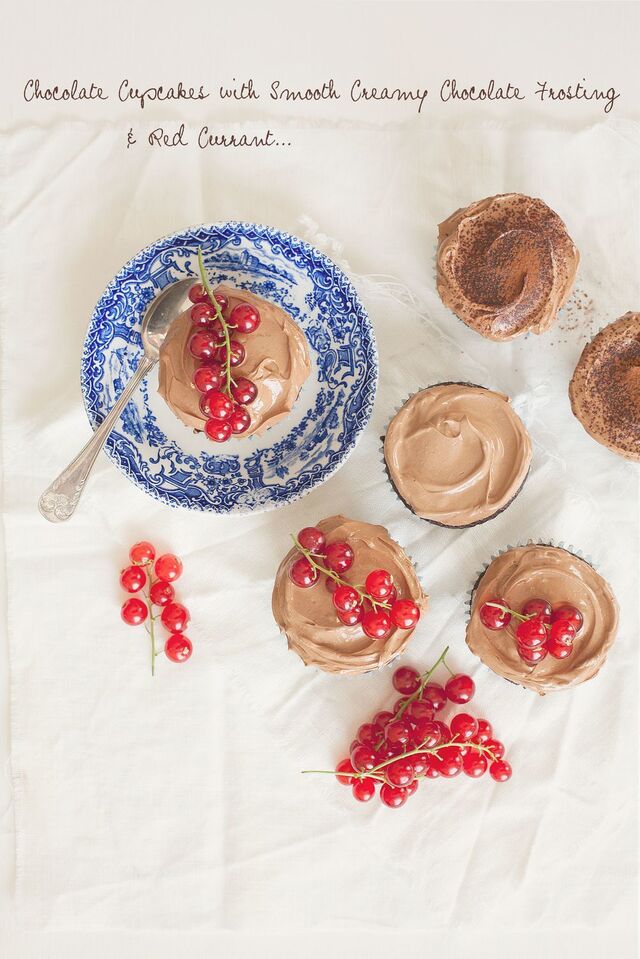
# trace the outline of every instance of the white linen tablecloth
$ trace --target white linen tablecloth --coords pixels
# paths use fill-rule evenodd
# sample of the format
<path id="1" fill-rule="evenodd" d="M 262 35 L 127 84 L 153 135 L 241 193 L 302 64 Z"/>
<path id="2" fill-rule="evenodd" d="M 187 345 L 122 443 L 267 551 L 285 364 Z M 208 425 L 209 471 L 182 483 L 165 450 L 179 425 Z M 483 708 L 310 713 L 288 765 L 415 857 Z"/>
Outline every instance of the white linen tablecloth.
<path id="1" fill-rule="evenodd" d="M 566 387 L 581 348 L 597 329 L 638 304 L 638 126 L 614 121 L 577 131 L 487 124 L 342 128 L 339 137 L 302 125 L 294 129 L 296 148 L 275 155 L 227 154 L 122 153 L 121 130 L 80 121 L 23 128 L 6 143 L 7 183 L 2 324 L 2 423 L 8 628 L 10 643 L 11 770 L 17 853 L 16 898 L 19 921 L 33 928 L 80 929 L 380 931 L 416 929 L 574 934 L 585 942 L 630 928 L 635 905 L 638 470 L 594 443 L 571 416 Z M 325 485 L 291 507 L 253 517 L 221 517 L 171 510 L 146 498 L 102 455 L 74 519 L 52 527 L 36 513 L 39 493 L 89 436 L 78 384 L 79 357 L 89 315 L 106 282 L 134 252 L 157 237 L 193 223 L 233 218 L 265 222 L 305 236 L 347 265 L 370 311 L 380 351 L 380 383 L 373 419 L 348 464 Z M 402 811 L 359 805 L 328 777 L 301 777 L 302 767 L 329 767 L 345 753 L 356 725 L 392 698 L 389 672 L 346 679 L 305 669 L 278 634 L 269 609 L 273 574 L 288 545 L 288 532 L 336 512 L 385 524 L 414 560 L 432 603 L 402 661 L 424 667 L 449 643 L 453 665 L 471 672 L 477 682 L 476 711 L 490 719 L 508 751 L 515 773 L 507 785 L 465 779 L 428 783 Z M 486 671 L 464 645 L 465 600 L 477 572 L 496 550 L 530 538 L 571 544 L 584 552 L 611 583 L 622 606 L 619 637 L 600 676 L 583 687 L 540 699 Z M 524 491 L 507 511 L 486 525 L 456 533 L 415 519 L 394 497 L 380 464 L 380 436 L 394 408 L 415 388 L 447 379 L 471 380 L 510 393 L 533 438 L 534 462 Z M 436 293 L 433 268 L 437 224 L 453 210 L 485 195 L 513 190 L 540 196 L 563 217 L 582 255 L 574 296 L 550 334 L 505 345 L 485 342 L 444 309 Z M 131 543 L 144 536 L 184 557 L 180 594 L 193 612 L 194 656 L 184 667 L 159 660 L 156 678 L 149 677 L 147 637 L 120 624 L 118 574 Z"/>

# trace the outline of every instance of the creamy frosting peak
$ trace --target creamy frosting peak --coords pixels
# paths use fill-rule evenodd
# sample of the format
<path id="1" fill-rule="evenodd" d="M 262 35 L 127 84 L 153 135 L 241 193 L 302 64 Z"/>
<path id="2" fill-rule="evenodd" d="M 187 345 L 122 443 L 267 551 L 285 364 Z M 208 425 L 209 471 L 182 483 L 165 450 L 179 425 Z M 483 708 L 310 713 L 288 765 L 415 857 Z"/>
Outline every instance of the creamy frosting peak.
<path id="1" fill-rule="evenodd" d="M 258 330 L 249 335 L 239 337 L 246 351 L 245 361 L 234 372 L 253 380 L 258 390 L 256 400 L 248 407 L 251 417 L 251 424 L 248 430 L 237 438 L 260 434 L 286 416 L 291 410 L 311 368 L 308 346 L 303 332 L 287 313 L 274 304 L 249 292 L 220 284 L 215 290 L 228 298 L 230 311 L 237 303 L 249 303 L 259 309 L 261 320 Z M 191 381 L 198 362 L 189 353 L 188 343 L 192 330 L 189 308 L 173 322 L 160 352 L 159 371 L 159 392 L 177 417 L 187 426 L 202 431 L 206 421 L 199 405 L 201 395 Z"/>
<path id="2" fill-rule="evenodd" d="M 576 367 L 569 389 L 572 410 L 587 432 L 596 440 L 617 454 L 634 461 L 640 461 L 640 312 L 629 312 L 602 329 L 585 348 Z"/>
<path id="3" fill-rule="evenodd" d="M 289 647 L 297 653 L 306 664 L 334 673 L 357 673 L 370 670 L 389 662 L 405 648 L 413 632 L 394 628 L 387 640 L 379 641 L 368 638 L 359 626 L 345 626 L 339 621 L 323 576 L 312 587 L 304 589 L 294 585 L 289 578 L 288 569 L 297 552 L 293 547 L 278 567 L 272 597 L 272 607 L 275 620 L 287 638 Z M 399 545 L 392 540 L 384 527 L 347 519 L 339 515 L 315 523 L 326 535 L 328 542 L 345 541 L 354 549 L 355 562 L 344 578 L 356 585 L 362 584 L 370 571 L 377 568 L 387 569 L 392 575 L 400 598 L 413 598 L 424 613 L 427 607 L 427 600 L 411 562 Z"/>
<path id="4" fill-rule="evenodd" d="M 447 383 L 427 388 L 412 396 L 391 421 L 384 440 L 384 455 L 392 482 L 400 496 L 416 515 L 442 525 L 460 527 L 482 522 L 506 507 L 516 495 L 527 476 L 531 459 L 531 442 L 523 423 L 511 407 L 508 397 L 487 389 L 467 384 Z"/>
<path id="5" fill-rule="evenodd" d="M 466 640 L 469 647 L 488 667 L 504 678 L 533 690 L 541 694 L 579 684 L 593 677 L 602 666 L 616 633 L 618 618 L 618 607 L 610 586 L 588 563 L 567 550 L 552 546 L 531 545 L 507 550 L 492 561 L 476 585 L 472 599 L 470 620 L 466 632 Z M 546 598 L 554 607 L 567 602 L 577 607 L 583 615 L 583 625 L 575 640 L 572 654 L 562 661 L 548 655 L 536 666 L 529 666 L 519 656 L 512 628 L 499 631 L 488 630 L 482 623 L 478 614 L 479 605 L 493 597 L 503 598 L 509 607 L 517 611 L 531 598 Z"/>
<path id="6" fill-rule="evenodd" d="M 437 286 L 443 302 L 469 326 L 485 337 L 495 340 L 507 340 L 527 332 L 541 333 L 550 328 L 571 290 L 580 257 L 560 217 L 541 200 L 514 193 L 489 197 L 457 211 L 439 225 L 439 243 L 437 255 Z"/>

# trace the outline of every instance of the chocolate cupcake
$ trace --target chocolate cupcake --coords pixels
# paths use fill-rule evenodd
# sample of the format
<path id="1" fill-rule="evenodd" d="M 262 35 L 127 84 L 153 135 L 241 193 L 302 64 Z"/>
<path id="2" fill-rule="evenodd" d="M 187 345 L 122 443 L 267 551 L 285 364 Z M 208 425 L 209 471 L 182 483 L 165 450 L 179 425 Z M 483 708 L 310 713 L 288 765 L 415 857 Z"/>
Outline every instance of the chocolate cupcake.
<path id="1" fill-rule="evenodd" d="M 439 225 L 439 241 L 437 255 L 437 288 L 442 300 L 463 322 L 486 338 L 499 341 L 508 340 L 528 332 L 543 333 L 552 326 L 560 309 L 569 296 L 579 261 L 579 255 L 560 217 L 541 200 L 513 193 L 489 197 L 457 211 Z"/>
<path id="2" fill-rule="evenodd" d="M 508 507 L 522 489 L 529 471 L 532 453 L 530 438 L 523 423 L 512 408 L 508 397 L 486 388 L 466 383 L 443 383 L 426 388 L 411 396 L 394 416 L 385 434 L 383 454 L 387 473 L 394 490 L 406 506 L 417 516 L 437 525 L 452 528 L 470 527 L 487 521 Z"/>
<path id="3" fill-rule="evenodd" d="M 335 583 L 321 573 L 307 589 L 296 585 L 291 578 L 292 564 L 303 555 L 295 546 L 289 551 L 280 564 L 276 575 L 272 598 L 273 615 L 281 631 L 286 635 L 289 647 L 307 664 L 331 673 L 350 674 L 366 672 L 389 663 L 404 650 L 412 636 L 415 625 L 401 629 L 394 621 L 384 638 L 373 638 L 365 634 L 362 621 L 347 626 L 339 617 L 334 602 Z M 353 520 L 337 515 L 321 521 L 312 529 L 320 531 L 324 552 L 316 557 L 320 564 L 327 562 L 330 548 L 345 544 L 352 555 L 350 565 L 340 576 L 351 585 L 362 589 L 370 572 L 385 570 L 390 574 L 396 594 L 384 602 L 392 608 L 396 600 L 406 600 L 418 611 L 415 620 L 426 610 L 428 602 L 411 561 L 398 544 L 392 540 L 384 527 Z"/>
<path id="4" fill-rule="evenodd" d="M 530 544 L 506 549 L 492 560 L 478 578 L 471 595 L 469 620 L 466 632 L 467 646 L 494 672 L 506 679 L 541 694 L 575 686 L 592 678 L 600 669 L 615 638 L 618 620 L 618 606 L 610 586 L 589 563 L 566 548 L 543 544 Z M 480 609 L 484 604 L 497 599 L 513 610 L 520 613 L 531 600 L 546 600 L 553 610 L 570 606 L 577 610 L 577 628 L 570 652 L 557 658 L 544 650 L 541 660 L 534 664 L 527 663 L 520 654 L 513 621 L 503 628 L 488 628 L 481 619 Z"/>
<path id="5" fill-rule="evenodd" d="M 229 317 L 236 306 L 247 303 L 258 311 L 260 319 L 259 326 L 250 336 L 240 337 L 243 359 L 233 370 L 234 379 L 241 377 L 254 385 L 255 398 L 250 401 L 250 424 L 237 438 L 261 434 L 287 416 L 291 410 L 311 369 L 309 350 L 303 331 L 286 312 L 274 304 L 247 291 L 220 284 L 214 291 L 225 305 L 223 312 Z M 197 431 L 203 431 L 210 414 L 205 414 L 201 404 L 203 396 L 194 383 L 194 373 L 201 363 L 190 353 L 189 342 L 194 331 L 190 308 L 174 321 L 160 350 L 159 369 L 159 392 L 175 415 L 187 426 Z"/>
<path id="6" fill-rule="evenodd" d="M 629 312 L 602 329 L 584 349 L 576 367 L 569 389 L 572 411 L 587 432 L 597 441 L 622 457 L 640 462 L 640 312 Z"/>

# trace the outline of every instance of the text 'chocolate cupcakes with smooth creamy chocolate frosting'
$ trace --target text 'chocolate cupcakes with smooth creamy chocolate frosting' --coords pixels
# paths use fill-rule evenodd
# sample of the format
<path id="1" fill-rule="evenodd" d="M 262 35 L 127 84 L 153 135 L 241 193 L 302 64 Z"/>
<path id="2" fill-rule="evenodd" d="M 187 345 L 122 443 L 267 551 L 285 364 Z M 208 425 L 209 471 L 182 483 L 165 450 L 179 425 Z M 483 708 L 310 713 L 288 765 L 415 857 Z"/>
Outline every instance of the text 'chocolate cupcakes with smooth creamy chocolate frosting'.
<path id="1" fill-rule="evenodd" d="M 603 665 L 616 634 L 618 621 L 618 606 L 610 586 L 589 563 L 568 549 L 547 544 L 530 544 L 508 549 L 492 560 L 481 574 L 472 591 L 466 637 L 469 648 L 494 672 L 506 679 L 541 694 L 576 686 L 594 677 Z"/>
<path id="2" fill-rule="evenodd" d="M 440 526 L 462 528 L 485 522 L 505 510 L 522 489 L 529 471 L 532 453 L 531 442 L 525 426 L 512 408 L 507 396 L 482 387 L 466 383 L 442 383 L 423 389 L 408 399 L 389 424 L 384 440 L 384 458 L 388 476 L 397 494 L 409 509 L 421 518 Z"/>
<path id="3" fill-rule="evenodd" d="M 569 387 L 569 395 L 573 412 L 587 432 L 597 441 L 615 453 L 630 460 L 640 461 L 640 312 L 629 312 L 602 329 L 585 348 L 579 360 Z"/>
<path id="4" fill-rule="evenodd" d="M 273 614 L 291 649 L 298 654 L 304 663 L 332 673 L 349 674 L 367 672 L 390 662 L 405 649 L 422 614 L 426 611 L 428 602 L 411 561 L 398 544 L 392 540 L 384 527 L 353 520 L 337 515 L 301 530 L 294 539 L 296 543 L 281 562 L 276 575 L 272 598 Z"/>
<path id="5" fill-rule="evenodd" d="M 541 200 L 514 193 L 488 197 L 457 211 L 439 225 L 439 242 L 437 254 L 437 287 L 443 303 L 470 327 L 485 337 L 494 340 L 508 340 L 528 332 L 541 333 L 552 327 L 559 310 L 568 298 L 577 270 L 579 255 L 560 217 Z"/>

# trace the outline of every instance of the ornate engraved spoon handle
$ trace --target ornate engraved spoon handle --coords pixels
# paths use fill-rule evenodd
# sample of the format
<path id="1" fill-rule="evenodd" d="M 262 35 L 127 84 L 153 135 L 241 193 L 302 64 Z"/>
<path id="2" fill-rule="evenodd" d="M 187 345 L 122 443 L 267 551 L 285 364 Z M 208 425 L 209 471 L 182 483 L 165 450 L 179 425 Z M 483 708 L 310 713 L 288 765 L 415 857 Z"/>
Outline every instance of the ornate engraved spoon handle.
<path id="1" fill-rule="evenodd" d="M 74 512 L 84 488 L 85 484 L 96 458 L 124 408 L 141 381 L 156 363 L 143 355 L 135 372 L 102 423 L 95 431 L 92 437 L 76 457 L 42 494 L 38 504 L 39 510 L 43 517 L 52 522 L 61 522 L 67 520 Z"/>

